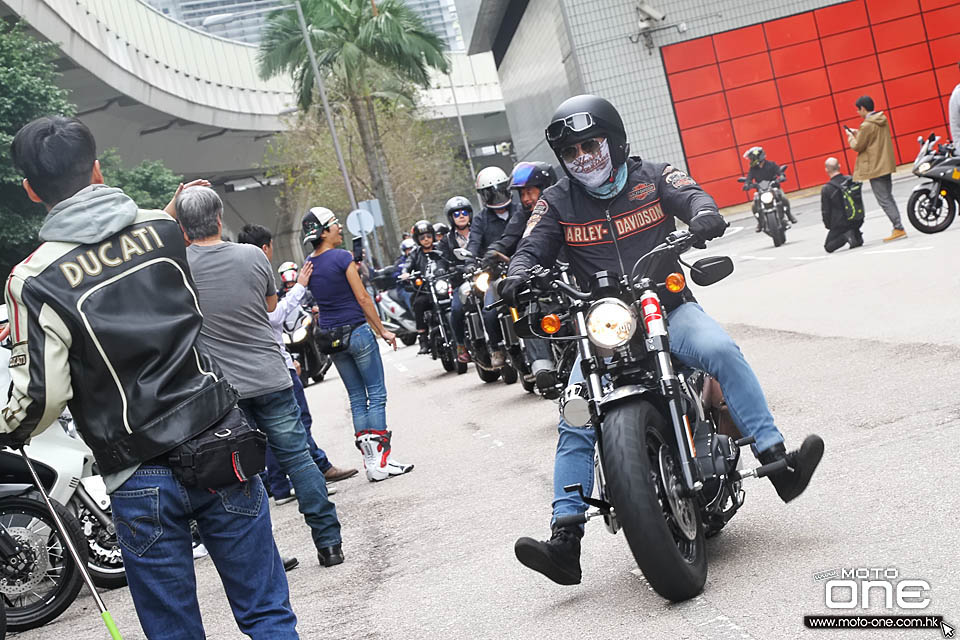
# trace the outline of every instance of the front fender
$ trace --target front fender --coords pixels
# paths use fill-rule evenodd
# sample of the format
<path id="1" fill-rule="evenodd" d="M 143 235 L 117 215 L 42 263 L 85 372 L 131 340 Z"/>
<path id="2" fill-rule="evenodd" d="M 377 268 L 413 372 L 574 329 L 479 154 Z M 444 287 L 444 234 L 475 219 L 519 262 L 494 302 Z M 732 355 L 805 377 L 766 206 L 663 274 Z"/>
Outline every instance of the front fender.
<path id="1" fill-rule="evenodd" d="M 931 181 L 922 182 L 914 187 L 912 190 L 912 192 L 922 191 L 927 193 L 932 196 L 936 193 L 939 187 L 937 182 L 931 180 Z"/>
<path id="2" fill-rule="evenodd" d="M 617 388 L 604 396 L 598 403 L 599 407 L 603 412 L 629 399 L 643 397 L 652 394 L 657 394 L 659 390 L 653 387 L 639 385 L 627 385 Z M 655 406 L 659 406 L 660 402 L 654 402 Z"/>

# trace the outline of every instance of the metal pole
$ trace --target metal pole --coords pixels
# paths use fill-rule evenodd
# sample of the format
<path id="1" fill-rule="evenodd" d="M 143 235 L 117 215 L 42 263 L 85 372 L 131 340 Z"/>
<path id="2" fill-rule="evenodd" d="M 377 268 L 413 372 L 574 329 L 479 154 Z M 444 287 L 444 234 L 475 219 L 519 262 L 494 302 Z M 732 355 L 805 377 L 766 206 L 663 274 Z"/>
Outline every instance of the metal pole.
<path id="1" fill-rule="evenodd" d="M 300 1 L 296 0 L 293 4 L 296 8 L 300 25 L 307 49 L 314 76 L 322 102 L 337 159 L 343 178 L 352 210 L 359 209 L 358 204 L 354 194 L 342 153 L 338 137 L 335 128 L 323 81 L 302 10 Z"/>
<path id="2" fill-rule="evenodd" d="M 468 140 L 463 123 L 458 101 L 456 95 L 452 77 L 452 72 L 453 64 L 451 60 L 451 72 L 447 74 L 450 86 L 459 126 L 471 176 L 471 180 L 475 180 L 476 176 L 471 156 Z"/>
<path id="3" fill-rule="evenodd" d="M 24 447 L 20 446 L 19 451 L 28 469 L 33 481 L 54 521 L 56 527 L 62 538 L 63 542 L 81 574 L 99 609 L 103 620 L 113 640 L 122 640 L 118 630 L 104 602 L 95 588 L 86 566 L 82 560 L 65 525 L 55 510 L 47 493 L 41 482 L 35 469 Z"/>

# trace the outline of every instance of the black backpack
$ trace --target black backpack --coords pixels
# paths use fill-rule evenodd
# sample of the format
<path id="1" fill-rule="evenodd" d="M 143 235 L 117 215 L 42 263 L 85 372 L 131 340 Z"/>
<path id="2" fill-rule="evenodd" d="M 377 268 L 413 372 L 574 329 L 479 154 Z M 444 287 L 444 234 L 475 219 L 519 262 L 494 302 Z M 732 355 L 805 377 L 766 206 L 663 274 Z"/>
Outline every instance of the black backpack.
<path id="1" fill-rule="evenodd" d="M 856 223 L 864 221 L 864 207 L 862 197 L 862 183 L 853 181 L 851 177 L 847 176 L 841 184 L 835 185 L 840 193 L 843 206 L 844 216 L 845 220 Z"/>

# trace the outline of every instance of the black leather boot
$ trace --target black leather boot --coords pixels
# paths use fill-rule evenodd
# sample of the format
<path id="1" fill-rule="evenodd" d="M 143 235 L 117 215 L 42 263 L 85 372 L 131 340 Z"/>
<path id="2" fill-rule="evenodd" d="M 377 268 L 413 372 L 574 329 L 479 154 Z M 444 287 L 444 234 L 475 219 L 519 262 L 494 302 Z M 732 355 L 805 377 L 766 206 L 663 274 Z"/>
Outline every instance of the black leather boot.
<path id="1" fill-rule="evenodd" d="M 428 335 L 425 331 L 419 334 L 419 339 L 420 349 L 417 355 L 426 354 L 430 354 L 430 349 L 428 341 Z"/>
<path id="2" fill-rule="evenodd" d="M 578 528 L 565 528 L 554 528 L 551 538 L 546 541 L 538 541 L 528 537 L 519 538 L 515 545 L 515 553 L 518 560 L 527 567 L 541 573 L 559 585 L 573 585 L 581 583 L 580 550 L 580 539 L 583 535 Z"/>
<path id="3" fill-rule="evenodd" d="M 799 496 L 806 488 L 823 455 L 824 449 L 823 439 L 816 435 L 809 435 L 803 442 L 799 449 L 787 453 L 783 444 L 779 443 L 758 454 L 758 459 L 763 464 L 768 464 L 785 457 L 789 467 L 785 470 L 768 476 L 782 500 L 787 503 Z"/>

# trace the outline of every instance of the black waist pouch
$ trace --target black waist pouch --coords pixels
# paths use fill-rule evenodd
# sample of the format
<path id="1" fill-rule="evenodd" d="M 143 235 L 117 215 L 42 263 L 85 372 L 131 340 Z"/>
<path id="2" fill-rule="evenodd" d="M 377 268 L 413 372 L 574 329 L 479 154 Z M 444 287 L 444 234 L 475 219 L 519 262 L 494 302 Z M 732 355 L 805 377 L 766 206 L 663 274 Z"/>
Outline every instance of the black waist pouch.
<path id="1" fill-rule="evenodd" d="M 222 419 L 206 430 L 157 459 L 159 463 L 169 466 L 179 481 L 185 486 L 215 489 L 245 481 L 265 470 L 266 435 L 251 427 L 238 407 L 234 407 Z"/>
<path id="2" fill-rule="evenodd" d="M 353 330 L 362 325 L 362 323 L 351 325 L 345 325 L 328 329 L 324 329 L 317 332 L 316 339 L 317 348 L 324 354 L 331 354 L 340 352 L 349 349 L 352 334 Z"/>

